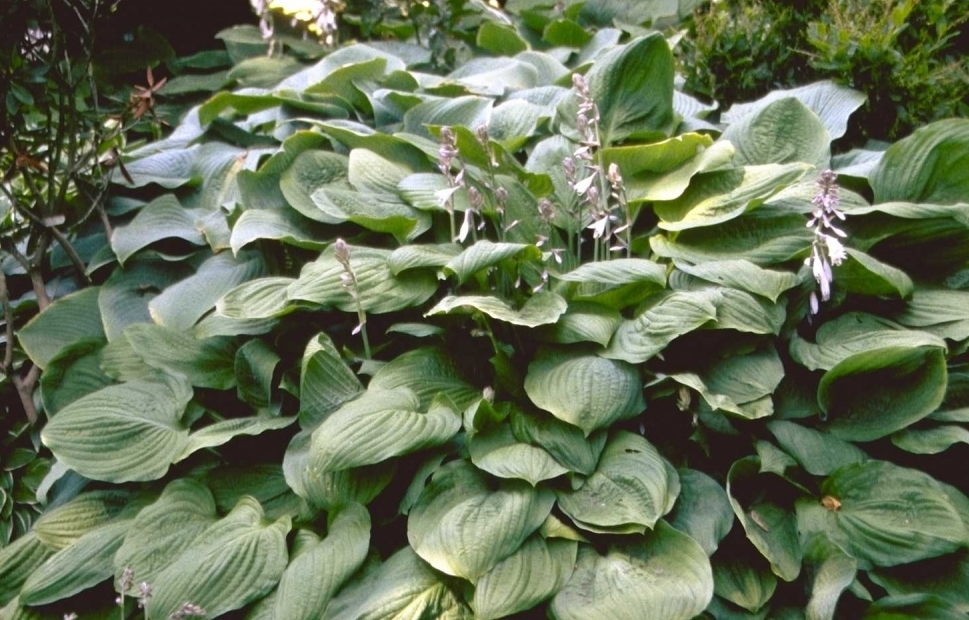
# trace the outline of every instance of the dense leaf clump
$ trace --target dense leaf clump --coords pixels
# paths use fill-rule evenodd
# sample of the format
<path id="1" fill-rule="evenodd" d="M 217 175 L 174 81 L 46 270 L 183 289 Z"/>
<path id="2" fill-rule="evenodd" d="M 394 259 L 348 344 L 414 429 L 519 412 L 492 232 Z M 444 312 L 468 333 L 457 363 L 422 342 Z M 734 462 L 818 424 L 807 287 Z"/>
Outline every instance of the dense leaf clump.
<path id="1" fill-rule="evenodd" d="M 675 17 L 614 4 L 575 5 L 558 14 L 534 2 L 509 2 L 509 15 L 482 13 L 476 55 L 445 75 L 430 73 L 426 50 L 400 41 L 350 44 L 327 53 L 263 56 L 255 27 L 224 32 L 228 54 L 199 55 L 170 84 L 169 101 L 188 108 L 166 139 L 130 147 L 111 179 L 111 243 L 84 256 L 93 285 L 61 297 L 19 330 L 19 345 L 42 372 L 43 443 L 57 461 L 44 485 L 50 504 L 30 530 L 0 550 L 2 618 L 109 617 L 116 587 L 133 611 L 132 580 L 151 584 L 144 613 L 157 620 L 184 613 L 187 600 L 213 617 L 261 620 L 550 617 L 559 620 L 735 618 L 951 618 L 969 610 L 969 491 L 958 467 L 967 441 L 969 254 L 968 120 L 934 122 L 887 148 L 831 157 L 831 147 L 865 96 L 827 81 L 767 95 L 711 123 L 706 106 L 675 89 L 673 55 L 665 38 L 641 25 Z"/>

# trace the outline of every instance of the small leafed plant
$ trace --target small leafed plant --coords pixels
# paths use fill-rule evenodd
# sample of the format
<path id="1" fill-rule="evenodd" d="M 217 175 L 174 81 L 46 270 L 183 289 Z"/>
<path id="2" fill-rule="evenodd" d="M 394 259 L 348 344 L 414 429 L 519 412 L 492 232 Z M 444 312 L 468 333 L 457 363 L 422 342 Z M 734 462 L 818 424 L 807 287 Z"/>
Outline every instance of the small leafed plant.
<path id="1" fill-rule="evenodd" d="M 772 93 L 710 123 L 707 106 L 675 89 L 673 56 L 665 36 L 643 29 L 667 18 L 661 3 L 509 3 L 505 14 L 480 24 L 470 58 L 445 74 L 431 74 L 427 51 L 401 41 L 350 44 L 317 57 L 248 54 L 238 31 L 224 39 L 240 58 L 161 140 L 124 149 L 105 210 L 112 229 L 108 247 L 84 263 L 92 284 L 60 298 L 16 331 L 24 356 L 40 369 L 40 439 L 56 461 L 43 483 L 46 508 L 34 524 L 0 551 L 0 618 L 7 619 L 119 616 L 88 601 L 110 591 L 143 603 L 143 612 L 121 606 L 121 617 L 169 618 L 180 612 L 254 620 L 402 620 L 406 618 L 605 620 L 954 618 L 969 610 L 969 489 L 959 467 L 967 431 L 969 240 L 969 120 L 930 123 L 885 150 L 830 154 L 864 96 L 829 81 Z"/>

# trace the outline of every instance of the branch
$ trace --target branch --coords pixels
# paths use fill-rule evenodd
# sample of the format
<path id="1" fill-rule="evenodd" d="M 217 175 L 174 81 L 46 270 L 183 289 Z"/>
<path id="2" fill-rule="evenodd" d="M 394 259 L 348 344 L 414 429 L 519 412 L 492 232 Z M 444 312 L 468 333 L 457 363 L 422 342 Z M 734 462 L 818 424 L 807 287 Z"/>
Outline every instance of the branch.
<path id="1" fill-rule="evenodd" d="M 26 416 L 30 425 L 34 425 L 37 421 L 39 416 L 33 400 L 33 393 L 40 374 L 39 366 L 34 365 L 23 378 L 13 370 L 13 343 L 14 339 L 13 316 L 9 301 L 9 293 L 6 280 L 6 274 L 0 269 L 0 303 L 2 307 L 5 323 L 6 341 L 2 369 L 4 374 L 8 376 L 16 389 Z"/>

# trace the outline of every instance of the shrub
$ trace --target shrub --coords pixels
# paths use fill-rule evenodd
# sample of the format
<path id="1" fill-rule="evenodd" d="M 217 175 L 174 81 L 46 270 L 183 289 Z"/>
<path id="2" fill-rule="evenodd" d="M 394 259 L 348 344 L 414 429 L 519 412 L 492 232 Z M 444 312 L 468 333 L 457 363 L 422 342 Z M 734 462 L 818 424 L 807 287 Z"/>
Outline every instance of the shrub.
<path id="1" fill-rule="evenodd" d="M 719 102 L 724 106 L 760 97 L 769 89 L 801 85 L 819 79 L 831 79 L 864 92 L 870 100 L 855 121 L 849 139 L 854 144 L 867 138 L 893 140 L 932 120 L 965 115 L 969 101 L 969 65 L 957 41 L 964 40 L 969 6 L 965 0 L 934 0 L 926 3 L 909 0 L 881 0 L 877 2 L 836 0 L 797 3 L 761 2 L 718 2 L 697 13 L 680 47 L 679 58 L 688 91 Z"/>

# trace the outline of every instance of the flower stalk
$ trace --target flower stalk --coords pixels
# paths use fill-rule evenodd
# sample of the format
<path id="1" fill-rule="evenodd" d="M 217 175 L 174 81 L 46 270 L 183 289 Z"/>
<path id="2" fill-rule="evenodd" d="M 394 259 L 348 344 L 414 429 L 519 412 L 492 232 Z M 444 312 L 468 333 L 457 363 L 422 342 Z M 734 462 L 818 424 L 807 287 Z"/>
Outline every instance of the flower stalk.
<path id="1" fill-rule="evenodd" d="M 847 256 L 845 248 L 841 241 L 848 235 L 833 222 L 845 220 L 845 214 L 838 208 L 840 200 L 836 174 L 829 169 L 821 173 L 816 183 L 818 191 L 812 201 L 814 208 L 806 225 L 814 230 L 810 256 L 805 260 L 805 264 L 810 267 L 818 288 L 810 293 L 810 314 L 815 315 L 819 312 L 820 302 L 830 300 L 833 281 L 833 266 L 839 266 Z"/>
<path id="2" fill-rule="evenodd" d="M 363 340 L 365 359 L 371 359 L 371 353 L 367 330 L 367 318 L 362 303 L 359 284 L 350 262 L 350 248 L 342 238 L 338 238 L 335 243 L 335 258 L 343 268 L 343 274 L 341 274 L 341 285 L 354 301 L 357 309 L 358 323 L 352 332 L 354 336 L 360 334 Z"/>

